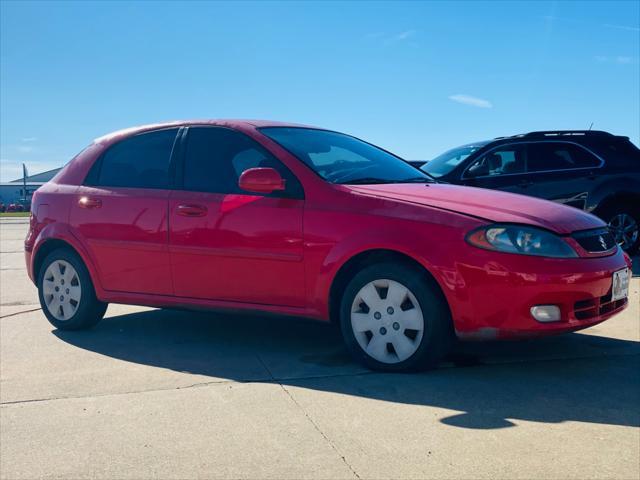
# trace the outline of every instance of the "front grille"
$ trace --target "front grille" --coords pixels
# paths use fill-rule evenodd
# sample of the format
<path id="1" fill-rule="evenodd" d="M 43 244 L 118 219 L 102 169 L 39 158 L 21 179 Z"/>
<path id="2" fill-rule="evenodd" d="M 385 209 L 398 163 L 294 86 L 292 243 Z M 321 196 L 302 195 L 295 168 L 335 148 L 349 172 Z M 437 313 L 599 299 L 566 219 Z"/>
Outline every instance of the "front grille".
<path id="1" fill-rule="evenodd" d="M 574 307 L 574 315 L 577 320 L 587 320 L 616 311 L 623 307 L 627 302 L 627 298 L 612 301 L 611 293 L 607 294 L 607 295 L 597 298 L 579 301 L 575 302 Z"/>
<path id="2" fill-rule="evenodd" d="M 612 249 L 616 246 L 615 240 L 608 228 L 602 228 L 598 229 L 577 232 L 571 235 L 580 245 L 585 251 L 592 253 L 598 253 L 605 252 Z"/>

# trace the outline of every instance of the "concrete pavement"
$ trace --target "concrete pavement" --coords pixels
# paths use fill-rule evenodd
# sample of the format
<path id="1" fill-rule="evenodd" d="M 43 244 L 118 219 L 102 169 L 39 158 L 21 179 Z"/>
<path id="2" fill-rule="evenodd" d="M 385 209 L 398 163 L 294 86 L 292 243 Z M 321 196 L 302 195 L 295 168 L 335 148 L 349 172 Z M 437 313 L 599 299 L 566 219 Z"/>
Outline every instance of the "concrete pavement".
<path id="1" fill-rule="evenodd" d="M 111 305 L 106 319 L 90 332 L 60 332 L 53 329 L 38 309 L 35 287 L 28 281 L 23 264 L 22 243 L 27 225 L 22 221 L 2 219 L 0 227 L 0 478 L 424 478 L 640 478 L 640 278 L 633 278 L 631 306 L 619 317 L 580 333 L 532 341 L 463 345 L 438 370 L 414 375 L 387 375 L 369 372 L 351 362 L 342 345 L 338 331 L 326 325 L 295 319 L 171 311 Z"/>

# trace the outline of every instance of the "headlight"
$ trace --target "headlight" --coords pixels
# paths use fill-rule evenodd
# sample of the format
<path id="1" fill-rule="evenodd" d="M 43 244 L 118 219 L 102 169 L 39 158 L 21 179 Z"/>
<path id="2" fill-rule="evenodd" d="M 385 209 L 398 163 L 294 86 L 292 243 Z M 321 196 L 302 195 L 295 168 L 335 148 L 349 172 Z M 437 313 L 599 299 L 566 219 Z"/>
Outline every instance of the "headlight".
<path id="1" fill-rule="evenodd" d="M 548 231 L 532 227 L 517 225 L 490 225 L 472 231 L 467 236 L 467 242 L 477 247 L 501 252 L 559 258 L 574 258 L 578 256 L 574 249 L 560 237 Z"/>

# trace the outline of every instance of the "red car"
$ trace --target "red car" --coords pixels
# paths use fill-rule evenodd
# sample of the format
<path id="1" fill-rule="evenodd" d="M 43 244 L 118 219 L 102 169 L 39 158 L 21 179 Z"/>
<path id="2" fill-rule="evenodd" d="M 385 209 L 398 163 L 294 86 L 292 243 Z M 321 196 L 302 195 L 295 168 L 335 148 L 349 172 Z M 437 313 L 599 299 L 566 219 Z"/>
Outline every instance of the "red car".
<path id="1" fill-rule="evenodd" d="M 55 328 L 72 330 L 93 326 L 102 318 L 109 302 L 165 307 L 246 310 L 307 317 L 338 323 L 353 356 L 371 368 L 396 371 L 429 367 L 445 354 L 454 339 L 493 339 L 544 335 L 579 330 L 601 322 L 626 308 L 631 263 L 600 219 L 576 209 L 543 200 L 491 190 L 441 184 L 393 154 L 351 136 L 322 129 L 263 121 L 191 121 L 132 128 L 99 138 L 76 157 L 52 180 L 34 193 L 31 226 L 25 242 L 27 269 L 38 290 L 43 311 Z"/>
<path id="2" fill-rule="evenodd" d="M 21 204 L 12 203 L 10 204 L 9 204 L 6 210 L 6 211 L 11 213 L 16 212 L 21 212 L 24 210 Z"/>

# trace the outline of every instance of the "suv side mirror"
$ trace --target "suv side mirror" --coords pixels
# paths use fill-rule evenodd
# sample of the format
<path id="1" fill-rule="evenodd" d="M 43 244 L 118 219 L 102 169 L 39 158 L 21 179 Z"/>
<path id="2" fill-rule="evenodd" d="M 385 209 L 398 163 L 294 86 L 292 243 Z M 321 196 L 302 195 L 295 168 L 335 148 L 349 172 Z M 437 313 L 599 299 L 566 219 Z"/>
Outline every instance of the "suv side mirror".
<path id="1" fill-rule="evenodd" d="M 240 175 L 238 183 L 240 189 L 250 192 L 267 194 L 276 191 L 281 191 L 285 189 L 285 181 L 275 169 L 271 168 L 251 168 L 246 170 Z"/>

